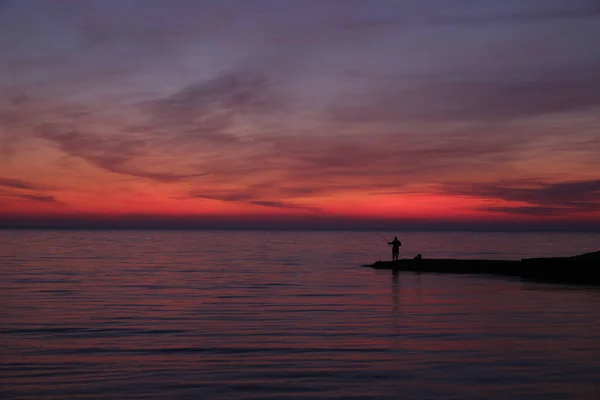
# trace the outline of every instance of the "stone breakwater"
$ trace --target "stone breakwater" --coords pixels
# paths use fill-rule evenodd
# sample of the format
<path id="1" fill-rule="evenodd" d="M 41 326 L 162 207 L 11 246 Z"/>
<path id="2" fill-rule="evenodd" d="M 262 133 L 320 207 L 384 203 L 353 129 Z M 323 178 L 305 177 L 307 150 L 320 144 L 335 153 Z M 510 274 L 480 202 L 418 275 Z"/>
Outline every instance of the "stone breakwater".
<path id="1" fill-rule="evenodd" d="M 539 258 L 532 258 L 517 260 L 482 260 L 460 259 L 430 259 L 418 256 L 413 259 L 403 259 L 395 261 L 379 261 L 363 266 L 377 269 L 387 269 L 401 271 L 409 271 L 421 273 L 477 274 L 517 277 L 526 280 L 557 283 L 574 284 L 600 285 L 600 251 L 569 257 Z"/>

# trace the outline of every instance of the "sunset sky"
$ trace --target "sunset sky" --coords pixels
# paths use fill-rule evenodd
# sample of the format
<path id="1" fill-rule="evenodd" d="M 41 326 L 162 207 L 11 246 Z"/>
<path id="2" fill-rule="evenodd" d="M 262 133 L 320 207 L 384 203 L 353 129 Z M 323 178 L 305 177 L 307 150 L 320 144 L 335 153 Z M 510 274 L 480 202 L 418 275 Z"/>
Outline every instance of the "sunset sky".
<path id="1" fill-rule="evenodd" d="M 392 222 L 398 227 L 485 224 L 544 226 L 600 226 L 600 1 L 584 0 L 78 0 L 0 0 L 0 226 L 120 221 L 120 225 L 196 223 L 200 226 L 268 225 L 377 227 Z"/>

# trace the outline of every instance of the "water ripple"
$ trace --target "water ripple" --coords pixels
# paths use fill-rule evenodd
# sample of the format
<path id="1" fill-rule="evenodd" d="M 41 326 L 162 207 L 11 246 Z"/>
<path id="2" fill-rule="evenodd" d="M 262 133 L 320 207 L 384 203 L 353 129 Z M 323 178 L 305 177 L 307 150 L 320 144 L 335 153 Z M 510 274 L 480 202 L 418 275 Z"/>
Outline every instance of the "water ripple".
<path id="1" fill-rule="evenodd" d="M 79 231 L 0 231 L 0 352 L 0 396 L 3 400 L 148 399 L 413 399 L 600 398 L 600 306 L 600 292 L 551 285 L 523 284 L 519 280 L 458 276 L 399 274 L 360 268 L 360 264 L 389 257 L 378 232 L 303 232 Z M 598 235 L 430 233 L 402 234 L 404 253 L 443 257 L 459 256 L 514 259 L 544 255 L 567 255 L 597 250 Z"/>

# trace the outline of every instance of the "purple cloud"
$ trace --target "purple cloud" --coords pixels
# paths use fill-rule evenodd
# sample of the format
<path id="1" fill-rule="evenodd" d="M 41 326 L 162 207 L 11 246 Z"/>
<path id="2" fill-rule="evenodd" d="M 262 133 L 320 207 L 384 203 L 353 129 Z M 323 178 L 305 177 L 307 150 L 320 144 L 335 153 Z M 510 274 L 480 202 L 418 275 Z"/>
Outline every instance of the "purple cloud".
<path id="1" fill-rule="evenodd" d="M 513 202 L 527 203 L 529 206 L 498 206 L 484 207 L 483 210 L 507 213 L 538 215 L 561 215 L 582 212 L 595 212 L 600 211 L 600 180 L 589 180 L 558 183 L 549 183 L 529 181 L 501 182 L 497 184 L 486 183 L 446 185 L 442 186 L 442 192 L 446 194 L 475 197 Z"/>
<path id="2" fill-rule="evenodd" d="M 430 76 L 421 78 L 408 85 L 404 82 L 394 85 L 385 84 L 385 80 L 377 81 L 359 98 L 347 98 L 332 106 L 331 113 L 334 120 L 341 123 L 390 123 L 414 120 L 421 121 L 452 121 L 491 122 L 496 123 L 508 120 L 572 111 L 583 111 L 600 106 L 600 53 L 598 61 L 573 65 L 549 71 L 540 70 L 522 71 L 515 71 L 512 75 L 482 78 L 463 76 Z"/>
<path id="3" fill-rule="evenodd" d="M 206 175 L 206 172 L 186 174 L 170 172 L 151 171 L 147 169 L 139 169 L 129 163 L 142 154 L 146 144 L 145 140 L 116 137 L 111 138 L 93 134 L 86 134 L 74 131 L 63 132 L 55 126 L 46 126 L 40 136 L 56 143 L 63 152 L 73 157 L 78 157 L 101 169 L 114 173 L 149 179 L 161 182 L 174 182 Z"/>
<path id="4" fill-rule="evenodd" d="M 39 186 L 23 180 L 19 179 L 0 178 L 0 187 L 4 187 L 14 189 L 35 190 L 39 190 L 40 188 Z"/>

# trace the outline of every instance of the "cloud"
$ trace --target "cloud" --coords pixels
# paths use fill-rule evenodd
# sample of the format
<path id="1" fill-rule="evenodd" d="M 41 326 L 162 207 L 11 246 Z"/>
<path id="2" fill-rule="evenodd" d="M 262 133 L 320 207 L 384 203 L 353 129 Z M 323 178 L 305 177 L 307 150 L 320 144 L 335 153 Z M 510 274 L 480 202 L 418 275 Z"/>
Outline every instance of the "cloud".
<path id="1" fill-rule="evenodd" d="M 447 16 L 432 20 L 433 23 L 456 25 L 465 25 L 516 22 L 530 22 L 561 19 L 600 18 L 600 4 L 595 0 L 586 0 L 573 2 L 566 7 L 561 3 L 550 4 L 545 0 L 545 2 L 533 2 L 529 8 L 525 2 L 521 5 L 524 9 L 520 11 L 505 11 L 499 10 L 492 13 L 469 13 L 461 15 Z"/>
<path id="2" fill-rule="evenodd" d="M 600 57 L 597 61 L 548 70 L 541 69 L 514 72 L 510 75 L 500 75 L 483 78 L 455 75 L 427 76 L 419 79 L 415 78 L 410 82 L 402 81 L 396 85 L 385 80 L 376 81 L 368 90 L 359 97 L 342 99 L 330 109 L 334 121 L 341 123 L 371 123 L 413 121 L 442 121 L 501 122 L 507 120 L 589 109 L 600 106 Z"/>
<path id="3" fill-rule="evenodd" d="M 111 136 L 103 136 L 72 131 L 64 132 L 58 127 L 49 125 L 42 128 L 40 136 L 57 144 L 64 153 L 74 157 L 79 157 L 100 168 L 114 173 L 149 179 L 161 182 L 174 182 L 206 175 L 206 172 L 186 174 L 170 172 L 152 171 L 145 169 L 138 169 L 129 163 L 137 157 L 141 156 L 146 145 L 146 141 L 142 139 L 136 139 Z"/>
<path id="4" fill-rule="evenodd" d="M 7 105 L 4 112 L 0 112 L 0 144 L 5 144 L 1 151 L 6 154 L 6 162 L 12 156 L 18 156 L 19 145 L 31 138 L 42 138 L 53 143 L 66 155 L 83 159 L 92 165 L 106 171 L 127 176 L 144 178 L 160 182 L 174 182 L 203 176 L 207 172 L 189 168 L 184 172 L 173 171 L 171 165 L 163 165 L 164 161 L 158 162 L 152 158 L 150 153 L 160 150 L 160 135 L 152 135 L 152 128 L 146 125 L 133 125 L 118 121 L 109 121 L 113 126 L 114 133 L 97 133 L 101 131 L 106 131 L 100 123 L 107 121 L 102 116 L 107 110 L 98 109 L 89 104 L 83 104 L 43 102 L 38 98 L 22 94 L 14 100 L 16 95 L 9 93 L 4 98 L 0 97 L 0 102 L 5 101 Z M 115 112 L 113 108 L 108 112 Z"/>
<path id="5" fill-rule="evenodd" d="M 531 216 L 539 216 L 543 217 L 548 216 L 562 216 L 571 214 L 575 212 L 595 211 L 599 208 L 593 208 L 588 210 L 580 208 L 576 210 L 568 207 L 536 206 L 532 206 L 496 207 L 491 206 L 487 207 L 478 207 L 477 210 L 486 211 L 497 213 L 522 215 Z"/>
<path id="6" fill-rule="evenodd" d="M 282 110 L 285 99 L 274 91 L 275 83 L 258 73 L 242 72 L 233 72 L 189 85 L 168 96 L 145 102 L 140 105 L 145 112 L 146 119 L 132 124 L 122 123 L 114 127 L 114 134 L 99 133 L 98 121 L 103 112 L 91 106 L 55 103 L 42 104 L 38 101 L 29 99 L 19 104 L 10 103 L 8 111 L 0 116 L 0 129 L 4 124 L 7 134 L 6 141 L 25 140 L 27 135 L 43 138 L 55 144 L 65 154 L 83 159 L 92 165 L 110 172 L 135 177 L 145 178 L 160 182 L 173 182 L 201 177 L 211 172 L 204 170 L 193 159 L 194 152 L 206 153 L 207 143 L 219 150 L 224 146 L 236 145 L 238 149 L 246 145 L 238 135 L 248 131 L 247 123 L 261 125 L 257 120 Z M 173 170 L 175 162 L 175 153 L 181 154 L 178 166 Z M 19 137 L 14 133 L 17 129 L 22 133 Z M 14 155 L 16 147 L 12 146 L 10 150 Z"/>
<path id="7" fill-rule="evenodd" d="M 19 197 L 39 202 L 48 203 L 53 203 L 60 204 L 61 202 L 57 200 L 54 196 L 48 195 L 42 195 L 22 194 L 13 194 L 14 197 Z"/>
<path id="8" fill-rule="evenodd" d="M 169 119 L 174 118 L 195 118 L 202 115 L 210 109 L 217 109 L 233 110 L 240 113 L 253 113 L 269 111 L 279 105 L 269 91 L 269 82 L 263 75 L 247 72 L 234 72 L 221 75 L 209 80 L 189 85 L 169 96 L 149 103 L 156 117 Z"/>
<path id="9" fill-rule="evenodd" d="M 239 123 L 273 114 L 283 109 L 285 99 L 275 91 L 275 83 L 263 74 L 246 71 L 237 71 L 222 74 L 214 78 L 191 84 L 168 96 L 139 104 L 147 112 L 150 118 L 148 130 L 157 134 L 169 136 L 174 142 L 207 141 L 223 144 L 237 143 L 239 139 L 233 131 Z"/>
<path id="10" fill-rule="evenodd" d="M 0 196 L 18 198 L 36 201 L 37 202 L 63 204 L 52 195 L 48 195 L 43 192 L 48 188 L 44 185 L 39 185 L 20 179 L 0 178 Z"/>
<path id="11" fill-rule="evenodd" d="M 315 194 L 330 194 L 356 190 L 360 188 L 371 193 L 383 190 L 398 189 L 411 184 L 435 181 L 439 182 L 460 171 L 471 170 L 491 165 L 499 166 L 513 159 L 515 153 L 527 140 L 515 141 L 511 135 L 491 135 L 494 131 L 487 130 L 490 136 L 484 141 L 479 138 L 484 127 L 470 127 L 468 130 L 451 134 L 433 134 L 429 132 L 421 135 L 395 131 L 385 132 L 375 132 L 368 135 L 348 136 L 321 136 L 298 138 L 274 137 L 271 141 L 271 156 L 266 158 L 274 162 L 281 160 L 274 168 L 285 170 L 281 184 L 284 188 L 293 185 L 308 192 L 308 188 L 313 188 Z"/>
<path id="12" fill-rule="evenodd" d="M 515 23 L 528 23 L 558 20 L 562 21 L 600 18 L 600 6 L 596 0 L 573 0 L 567 3 L 561 0 L 553 1 L 548 0 L 508 1 L 481 0 L 474 2 L 456 0 L 452 1 L 436 0 L 422 0 L 418 2 L 386 1 L 378 1 L 371 7 L 365 2 L 345 0 L 337 3 L 333 1 L 314 3 L 307 7 L 301 7 L 300 10 L 313 10 L 314 15 L 320 16 L 304 23 L 289 25 L 275 33 L 280 41 L 290 44 L 300 44 L 310 42 L 313 46 L 331 39 L 349 38 L 356 39 L 355 33 L 365 35 L 397 31 L 408 32 L 413 29 L 431 28 L 455 28 L 505 25 L 510 24 L 513 28 Z M 370 9 L 371 13 L 365 13 L 365 9 Z"/>
<path id="13" fill-rule="evenodd" d="M 433 182 L 442 182 L 456 177 L 456 173 L 473 174 L 474 170 L 485 170 L 491 164 L 497 166 L 513 161 L 513 154 L 523 143 L 501 136 L 484 142 L 478 139 L 479 131 L 453 135 L 451 139 L 436 137 L 427 142 L 391 133 L 344 137 L 338 135 L 262 136 L 259 147 L 264 151 L 246 154 L 234 153 L 235 161 L 225 162 L 221 169 L 215 167 L 209 178 L 203 181 L 203 189 L 190 191 L 190 196 L 224 201 L 251 203 L 291 208 L 315 208 L 304 204 L 311 203 L 310 198 L 337 197 L 359 193 L 366 196 L 411 193 L 415 193 L 415 184 L 422 189 Z M 210 188 L 216 187 L 231 184 L 232 188 L 215 190 Z"/>
<path id="14" fill-rule="evenodd" d="M 495 1 L 351 2 L 291 1 L 283 7 L 272 1 L 229 2 L 229 6 L 188 0 L 173 3 L 108 0 L 104 2 L 78 2 L 77 6 L 42 5 L 36 12 L 16 1 L 9 19 L 20 22 L 5 30 L 15 46 L 0 56 L 1 65 L 12 65 L 10 84 L 0 92 L 0 135 L 7 131 L 5 153 L 28 158 L 41 138 L 64 154 L 111 173 L 158 182 L 184 182 L 179 190 L 201 187 L 190 196 L 285 209 L 312 209 L 311 198 L 400 194 L 435 185 L 523 173 L 516 165 L 541 165 L 558 146 L 539 117 L 590 110 L 589 117 L 600 104 L 600 53 L 586 40 L 594 30 L 585 18 L 595 18 L 595 11 L 585 1 Z M 540 214 L 571 205 L 552 205 L 534 201 L 532 193 L 516 193 L 509 184 L 502 196 L 524 196 L 529 212 Z M 573 152 L 565 158 L 595 154 L 590 145 L 575 152 L 567 134 L 560 143 Z M 593 135 L 594 119 L 576 127 L 566 124 L 575 136 Z M 516 25 L 512 22 L 562 19 L 558 29 L 546 23 Z M 22 183 L 5 181 L 4 187 L 26 190 Z M 568 170 L 586 167 L 583 157 Z M 24 136 L 22 148 L 11 143 Z M 501 194 L 481 193 L 485 199 Z M 498 52 L 512 57 L 494 57 Z M 26 21 L 15 17 L 29 15 Z"/>
<path id="15" fill-rule="evenodd" d="M 520 11 L 513 11 L 509 5 L 508 10 L 495 9 L 499 4 L 494 4 L 484 13 L 472 10 L 461 11 L 463 7 L 452 7 L 451 3 L 442 4 L 439 0 L 426 2 L 421 2 L 422 7 L 412 8 L 404 7 L 403 17 L 396 17 L 373 19 L 356 19 L 332 25 L 340 29 L 365 31 L 366 30 L 391 29 L 404 29 L 421 26 L 447 26 L 451 27 L 487 25 L 492 24 L 521 23 L 527 23 L 539 21 L 600 18 L 600 5 L 593 0 L 585 0 L 581 6 L 555 7 L 551 5 L 538 3 L 536 7 L 528 7 L 524 5 L 524 9 Z M 430 11 L 436 9 L 435 14 Z"/>
<path id="16" fill-rule="evenodd" d="M 272 199 L 278 197 L 279 188 L 273 186 L 271 191 L 266 189 L 268 185 L 253 185 L 250 187 L 235 190 L 207 191 L 194 190 L 189 192 L 189 197 L 194 198 L 216 200 L 228 202 L 236 202 L 250 204 L 264 207 L 284 209 L 299 210 L 318 211 L 317 207 L 281 200 Z"/>
<path id="17" fill-rule="evenodd" d="M 600 211 L 600 180 L 579 181 L 556 183 L 547 183 L 530 180 L 518 180 L 511 182 L 485 183 L 442 185 L 442 192 L 446 194 L 465 196 L 521 203 L 526 203 L 526 206 L 494 206 L 481 208 L 490 211 L 509 213 L 539 215 L 558 215 L 583 212 L 595 212 Z"/>
<path id="18" fill-rule="evenodd" d="M 40 188 L 39 186 L 23 180 L 17 179 L 0 178 L 0 187 L 5 187 L 13 189 L 35 190 L 39 190 Z"/>
<path id="19" fill-rule="evenodd" d="M 250 204 L 259 205 L 259 206 L 276 208 L 291 209 L 309 210 L 313 211 L 317 211 L 318 209 L 314 207 L 310 207 L 308 206 L 281 201 L 265 201 L 257 200 L 255 201 L 251 201 Z"/>

